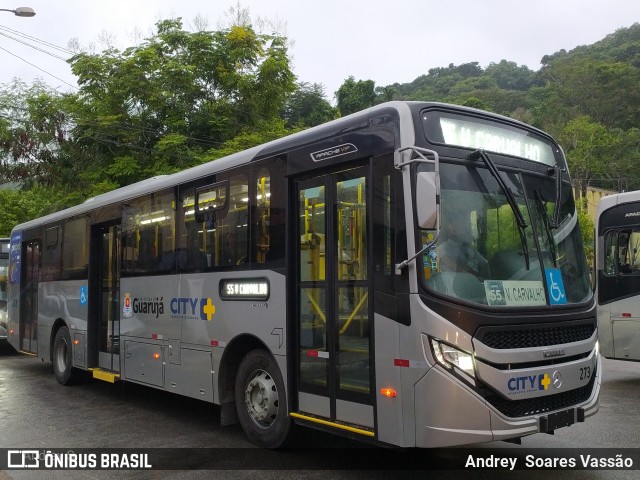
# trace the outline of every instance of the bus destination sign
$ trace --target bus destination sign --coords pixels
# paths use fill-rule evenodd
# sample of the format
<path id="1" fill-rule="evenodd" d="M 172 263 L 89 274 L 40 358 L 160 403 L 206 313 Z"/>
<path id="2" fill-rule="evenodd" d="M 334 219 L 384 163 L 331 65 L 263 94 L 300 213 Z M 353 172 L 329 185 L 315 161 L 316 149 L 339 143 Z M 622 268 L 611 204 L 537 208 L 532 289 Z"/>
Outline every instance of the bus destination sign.
<path id="1" fill-rule="evenodd" d="M 267 301 L 270 295 L 270 286 L 267 278 L 260 278 L 225 279 L 220 280 L 219 291 L 219 295 L 222 300 L 256 300 Z"/>
<path id="2" fill-rule="evenodd" d="M 441 118 L 441 125 L 446 143 L 475 148 L 482 148 L 486 150 L 520 157 L 550 165 L 555 165 L 555 159 L 551 147 L 543 142 L 524 134 L 495 125 L 488 125 L 470 121 L 446 118 Z"/>
<path id="3" fill-rule="evenodd" d="M 479 121 L 469 117 L 461 118 L 457 116 L 439 113 L 439 127 L 445 144 L 477 149 L 482 149 L 492 152 L 515 156 L 552 166 L 557 164 L 552 145 L 533 136 L 526 131 L 494 122 Z"/>

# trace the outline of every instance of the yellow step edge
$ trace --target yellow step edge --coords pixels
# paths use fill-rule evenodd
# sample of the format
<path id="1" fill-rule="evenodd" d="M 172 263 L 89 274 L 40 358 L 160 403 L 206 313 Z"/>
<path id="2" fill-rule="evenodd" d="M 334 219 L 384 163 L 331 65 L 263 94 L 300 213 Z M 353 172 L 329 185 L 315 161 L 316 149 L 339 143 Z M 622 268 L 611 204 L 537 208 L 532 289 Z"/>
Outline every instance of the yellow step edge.
<path id="1" fill-rule="evenodd" d="M 375 436 L 375 433 L 370 431 L 357 428 L 338 423 L 333 422 L 313 417 L 294 412 L 291 412 L 289 415 L 294 418 L 296 418 L 336 428 L 366 436 L 373 437 Z"/>
<path id="2" fill-rule="evenodd" d="M 93 378 L 111 383 L 115 383 L 116 381 L 120 380 L 120 375 L 118 374 L 99 369 L 100 368 L 90 368 L 89 370 L 92 372 Z"/>

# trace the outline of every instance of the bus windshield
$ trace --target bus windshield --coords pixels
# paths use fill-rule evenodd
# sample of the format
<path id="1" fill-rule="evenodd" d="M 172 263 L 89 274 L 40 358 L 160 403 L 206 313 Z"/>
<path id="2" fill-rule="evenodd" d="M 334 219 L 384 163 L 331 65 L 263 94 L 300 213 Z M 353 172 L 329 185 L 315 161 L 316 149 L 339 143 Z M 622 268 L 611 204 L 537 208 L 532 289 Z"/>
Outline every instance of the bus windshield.
<path id="1" fill-rule="evenodd" d="M 580 303 L 587 301 L 592 294 L 587 266 L 570 186 L 563 184 L 557 226 L 552 220 L 556 202 L 556 182 L 554 177 L 530 174 L 523 172 L 501 172 L 502 186 L 482 163 L 451 164 L 443 160 L 440 167 L 441 189 L 441 230 L 436 242 L 423 256 L 423 278 L 427 289 L 462 300 L 497 307 L 523 307 Z M 422 230 L 420 249 L 435 238 L 435 231 Z M 511 200 L 504 186 L 513 193 Z"/>

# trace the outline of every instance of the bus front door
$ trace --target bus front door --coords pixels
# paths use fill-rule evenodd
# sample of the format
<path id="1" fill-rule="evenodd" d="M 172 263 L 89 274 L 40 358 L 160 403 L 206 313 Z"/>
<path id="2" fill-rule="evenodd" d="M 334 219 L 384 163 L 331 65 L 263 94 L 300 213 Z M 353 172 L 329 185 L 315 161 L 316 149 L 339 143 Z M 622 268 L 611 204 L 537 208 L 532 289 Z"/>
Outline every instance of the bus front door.
<path id="1" fill-rule="evenodd" d="M 120 224 L 94 226 L 92 240 L 98 273 L 93 284 L 93 305 L 97 305 L 94 311 L 99 313 L 96 319 L 93 328 L 97 329 L 98 355 L 98 367 L 114 372 L 120 372 L 119 352 L 120 348 L 120 306 L 119 302 L 120 268 Z"/>
<path id="2" fill-rule="evenodd" d="M 37 353 L 37 331 L 38 309 L 38 289 L 41 254 L 40 243 L 37 241 L 30 241 L 23 244 L 22 251 L 22 260 L 23 269 L 21 273 L 24 279 L 24 287 L 21 293 L 20 320 L 19 328 L 20 332 L 20 350 L 29 353 Z"/>
<path id="3" fill-rule="evenodd" d="M 371 331 L 373 326 L 371 317 L 372 305 L 371 293 L 368 230 L 370 208 L 367 204 L 368 186 L 367 167 L 362 166 L 295 182 L 298 208 L 296 214 L 297 260 L 296 310 L 298 333 L 297 351 L 298 412 L 292 416 L 312 421 L 319 417 L 341 429 L 345 424 L 363 427 L 355 430 L 371 435 L 374 428 Z"/>

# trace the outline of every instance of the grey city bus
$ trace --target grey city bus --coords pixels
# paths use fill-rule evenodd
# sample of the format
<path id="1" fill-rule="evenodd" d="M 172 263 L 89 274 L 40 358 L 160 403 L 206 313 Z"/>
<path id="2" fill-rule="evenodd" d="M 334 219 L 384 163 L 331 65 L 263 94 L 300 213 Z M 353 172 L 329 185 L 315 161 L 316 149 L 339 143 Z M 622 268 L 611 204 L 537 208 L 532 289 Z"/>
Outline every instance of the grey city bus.
<path id="1" fill-rule="evenodd" d="M 601 353 L 604 357 L 625 360 L 640 361 L 640 333 L 640 191 L 633 191 L 605 196 L 599 201 L 596 222 L 596 261 L 597 283 L 598 321 Z"/>
<path id="2" fill-rule="evenodd" d="M 74 384 L 87 371 L 98 380 L 133 382 L 220 405 L 222 425 L 239 422 L 252 442 L 269 448 L 283 445 L 294 425 L 310 426 L 385 445 L 431 447 L 518 439 L 537 432 L 551 433 L 597 413 L 601 371 L 597 343 L 596 309 L 564 155 L 553 139 L 541 131 L 505 117 L 458 106 L 421 102 L 391 102 L 168 176 L 160 176 L 92 198 L 82 204 L 15 227 L 11 235 L 11 274 L 9 280 L 9 342 L 21 351 L 51 362 L 59 384 Z"/>

